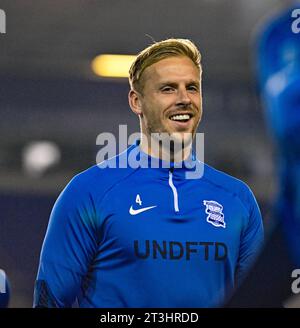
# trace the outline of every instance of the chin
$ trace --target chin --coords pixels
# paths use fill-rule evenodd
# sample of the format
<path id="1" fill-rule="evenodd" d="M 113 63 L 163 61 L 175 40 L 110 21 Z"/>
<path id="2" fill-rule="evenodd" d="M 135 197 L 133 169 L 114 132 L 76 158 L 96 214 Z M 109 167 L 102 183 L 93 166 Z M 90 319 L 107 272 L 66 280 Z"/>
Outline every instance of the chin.
<path id="1" fill-rule="evenodd" d="M 184 148 L 188 146 L 192 143 L 193 137 L 193 133 L 188 131 L 186 132 L 174 132 L 170 133 L 171 140 L 177 144 L 181 147 L 185 147 Z"/>

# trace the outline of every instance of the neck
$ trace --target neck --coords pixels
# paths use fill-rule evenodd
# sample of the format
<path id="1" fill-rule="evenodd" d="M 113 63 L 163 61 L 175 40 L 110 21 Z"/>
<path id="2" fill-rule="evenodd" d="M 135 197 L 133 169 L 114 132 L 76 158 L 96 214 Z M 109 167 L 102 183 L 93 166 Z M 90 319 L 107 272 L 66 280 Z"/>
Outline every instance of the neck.
<path id="1" fill-rule="evenodd" d="M 143 134 L 141 135 L 140 149 L 145 153 L 152 157 L 158 158 L 164 161 L 171 162 L 181 162 L 186 160 L 189 156 L 191 152 L 192 148 L 192 144 L 191 142 L 186 145 L 182 142 L 173 143 L 167 142 L 163 142 L 154 138 L 150 138 Z"/>

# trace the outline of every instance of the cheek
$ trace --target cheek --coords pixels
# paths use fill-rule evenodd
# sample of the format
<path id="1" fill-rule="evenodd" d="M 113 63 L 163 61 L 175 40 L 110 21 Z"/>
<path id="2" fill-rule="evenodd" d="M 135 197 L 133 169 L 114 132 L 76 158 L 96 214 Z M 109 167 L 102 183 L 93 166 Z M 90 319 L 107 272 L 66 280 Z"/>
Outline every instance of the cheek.
<path id="1" fill-rule="evenodd" d="M 143 119 L 146 125 L 147 126 L 153 128 L 154 128 L 160 125 L 162 120 L 162 112 L 153 104 L 151 104 L 153 106 L 149 107 L 150 104 L 149 103 L 148 106 L 144 108 L 143 113 Z"/>
<path id="2" fill-rule="evenodd" d="M 150 100 L 144 108 L 143 112 L 144 114 L 148 119 L 149 121 L 151 118 L 152 122 L 153 120 L 158 121 L 162 120 L 164 117 L 164 104 L 160 103 L 162 102 L 151 101 L 150 103 Z"/>
<path id="3" fill-rule="evenodd" d="M 194 103 L 198 110 L 198 111 L 200 114 L 201 116 L 202 110 L 202 98 L 196 98 Z"/>

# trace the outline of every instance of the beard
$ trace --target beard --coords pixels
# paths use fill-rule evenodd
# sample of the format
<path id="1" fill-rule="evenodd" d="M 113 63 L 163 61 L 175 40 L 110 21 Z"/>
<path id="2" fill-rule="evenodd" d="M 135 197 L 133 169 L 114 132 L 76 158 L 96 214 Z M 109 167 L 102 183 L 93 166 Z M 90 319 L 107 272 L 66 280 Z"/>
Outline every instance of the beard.
<path id="1" fill-rule="evenodd" d="M 177 132 L 173 133 L 167 132 L 153 132 L 142 138 L 146 141 L 147 139 L 148 148 L 153 154 L 157 154 L 157 157 L 164 158 L 168 161 L 183 161 L 186 157 L 186 155 L 190 153 L 193 137 L 192 133 L 181 133 Z"/>
<path id="2" fill-rule="evenodd" d="M 151 122 L 147 122 L 148 124 L 144 126 L 147 134 L 150 140 L 156 141 L 161 141 L 165 145 L 170 144 L 170 150 L 173 151 L 179 146 L 181 149 L 185 148 L 191 144 L 194 138 L 199 122 L 193 127 L 191 132 L 170 131 L 170 128 L 164 124 L 163 124 L 161 120 L 156 120 Z"/>
<path id="3" fill-rule="evenodd" d="M 147 140 L 147 149 L 153 153 L 158 154 L 162 159 L 162 152 L 165 156 L 167 155 L 172 161 L 172 158 L 185 158 L 186 154 L 190 152 L 193 140 L 196 133 L 197 127 L 200 121 L 201 115 L 200 117 L 194 109 L 193 124 L 185 133 L 185 130 L 178 132 L 172 125 L 172 123 L 168 124 L 169 118 L 164 116 L 148 115 L 143 117 L 145 118 L 140 117 L 141 121 L 141 131 L 145 131 L 144 132 L 142 137 L 145 142 Z"/>

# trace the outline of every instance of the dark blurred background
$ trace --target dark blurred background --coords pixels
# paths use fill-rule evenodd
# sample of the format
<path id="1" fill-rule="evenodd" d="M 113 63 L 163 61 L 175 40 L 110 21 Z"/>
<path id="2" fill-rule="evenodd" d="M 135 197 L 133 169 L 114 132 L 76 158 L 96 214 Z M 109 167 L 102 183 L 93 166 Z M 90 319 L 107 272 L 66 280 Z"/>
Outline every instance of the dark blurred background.
<path id="1" fill-rule="evenodd" d="M 165 1 L 143 0 L 111 1 L 65 0 L 19 1 L 1 0 L 0 7 L 6 14 L 6 34 L 0 34 L 0 210 L 0 268 L 6 271 L 11 283 L 11 296 L 10 307 L 31 307 L 33 288 L 41 247 L 51 209 L 58 194 L 73 175 L 90 166 L 95 164 L 97 151 L 96 138 L 99 133 L 112 132 L 118 137 L 119 124 L 128 124 L 128 134 L 139 131 L 138 119 L 130 111 L 127 100 L 129 87 L 127 79 L 108 79 L 97 77 L 92 71 L 90 63 L 97 54 L 108 53 L 135 54 L 155 40 L 173 37 L 189 38 L 195 42 L 202 52 L 203 78 L 204 116 L 198 132 L 205 132 L 205 162 L 247 182 L 256 195 L 267 227 L 271 217 L 271 203 L 276 193 L 272 144 L 265 126 L 264 115 L 259 100 L 253 71 L 252 50 L 255 28 L 262 18 L 283 2 L 276 0 L 179 0 Z"/>

